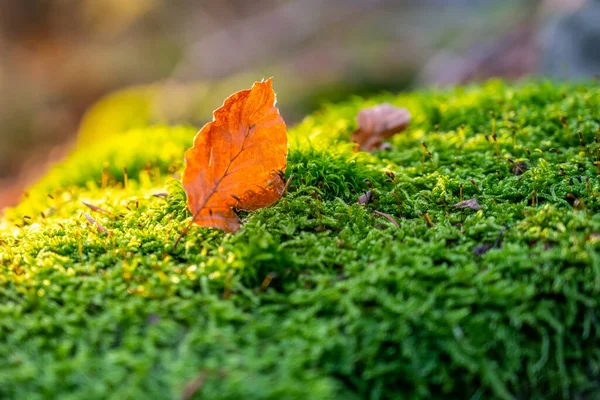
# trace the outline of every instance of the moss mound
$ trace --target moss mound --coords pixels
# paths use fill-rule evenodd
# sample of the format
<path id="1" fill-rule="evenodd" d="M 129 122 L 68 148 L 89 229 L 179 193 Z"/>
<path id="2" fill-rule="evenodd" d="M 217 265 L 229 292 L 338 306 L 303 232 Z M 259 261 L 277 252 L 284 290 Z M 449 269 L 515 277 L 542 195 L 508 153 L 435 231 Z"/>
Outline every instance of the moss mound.
<path id="1" fill-rule="evenodd" d="M 174 251 L 173 244 L 189 218 L 181 185 L 172 176 L 180 170 L 184 148 L 190 146 L 195 127 L 149 126 L 111 133 L 77 150 L 29 191 L 21 205 L 8 211 L 0 224 L 0 397 L 36 399 L 209 398 L 213 399 L 430 398 L 512 399 L 593 398 L 600 396 L 600 253 L 600 190 L 597 143 L 600 112 L 600 88 L 540 82 L 511 86 L 493 80 L 482 86 L 360 99 L 326 107 L 291 130 L 288 176 L 294 175 L 288 194 L 273 207 L 247 214 L 241 232 L 231 235 L 194 226 Z M 390 148 L 373 154 L 353 153 L 348 140 L 359 108 L 385 101 L 408 107 L 414 119 L 409 131 L 392 139 Z M 481 210 L 455 208 L 461 199 L 478 199 Z M 360 193 L 373 190 L 373 201 L 365 207 L 355 203 Z M 399 228 L 373 211 L 390 214 L 399 222 Z M 91 210 L 82 201 L 101 208 Z"/>

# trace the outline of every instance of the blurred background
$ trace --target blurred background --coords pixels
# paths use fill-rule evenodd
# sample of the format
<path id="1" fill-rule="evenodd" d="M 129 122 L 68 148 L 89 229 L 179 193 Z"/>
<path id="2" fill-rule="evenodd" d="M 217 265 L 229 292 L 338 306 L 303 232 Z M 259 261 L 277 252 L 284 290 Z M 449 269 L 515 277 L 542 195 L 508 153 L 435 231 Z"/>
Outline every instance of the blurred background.
<path id="1" fill-rule="evenodd" d="M 88 108 L 108 93 L 119 90 L 96 107 L 111 108 L 111 98 L 130 98 L 126 112 L 144 122 L 176 123 L 184 121 L 201 127 L 229 93 L 250 87 L 253 81 L 274 75 L 280 110 L 290 126 L 324 102 L 338 101 L 351 94 L 364 95 L 381 91 L 398 91 L 427 86 L 442 86 L 500 77 L 513 80 L 531 76 L 542 76 L 560 79 L 587 79 L 600 73 L 600 0 L 160 0 L 0 0 L 0 208 L 16 203 L 25 188 L 72 148 L 79 134 L 100 137 L 129 123 L 101 113 L 84 114 Z"/>

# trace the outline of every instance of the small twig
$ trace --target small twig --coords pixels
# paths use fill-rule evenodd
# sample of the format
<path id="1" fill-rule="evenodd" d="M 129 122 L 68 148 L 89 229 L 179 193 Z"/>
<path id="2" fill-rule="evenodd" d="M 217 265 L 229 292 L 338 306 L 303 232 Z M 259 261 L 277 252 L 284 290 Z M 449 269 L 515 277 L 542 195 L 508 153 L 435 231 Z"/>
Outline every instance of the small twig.
<path id="1" fill-rule="evenodd" d="M 512 128 L 511 128 L 513 140 L 513 149 L 517 148 L 516 147 L 516 131 L 514 127 Z"/>
<path id="2" fill-rule="evenodd" d="M 282 197 L 286 194 L 290 183 L 294 176 L 292 173 L 286 182 L 282 193 Z"/>
<path id="3" fill-rule="evenodd" d="M 277 277 L 277 275 L 275 272 L 272 272 L 268 273 L 262 282 L 260 286 L 260 291 L 261 293 L 265 291 L 269 286 L 273 279 Z"/>
<path id="4" fill-rule="evenodd" d="M 434 168 L 437 169 L 437 167 L 433 159 L 433 156 L 428 147 L 424 141 L 421 142 L 422 146 L 428 156 L 429 156 L 430 160 L 431 163 Z M 423 169 L 424 167 L 424 154 L 423 156 Z"/>
<path id="5" fill-rule="evenodd" d="M 390 215 L 376 210 L 372 211 L 377 215 L 378 215 L 385 218 L 398 228 L 400 227 L 397 221 Z"/>
<path id="6" fill-rule="evenodd" d="M 185 387 L 182 396 L 182 400 L 191 400 L 195 395 L 199 391 L 203 385 L 207 377 L 207 371 L 200 371 L 195 378 L 188 382 Z"/>
<path id="7" fill-rule="evenodd" d="M 492 132 L 491 136 L 492 136 L 494 143 L 495 143 L 496 155 L 499 159 L 500 156 L 499 149 L 499 144 L 497 138 L 497 136 L 495 132 Z"/>
<path id="8" fill-rule="evenodd" d="M 426 213 L 422 215 L 424 216 L 423 217 L 428 225 L 428 226 L 432 228 L 436 226 L 435 225 L 431 220 L 428 214 Z"/>
<path id="9" fill-rule="evenodd" d="M 480 191 L 476 183 L 473 178 L 468 178 L 471 183 L 477 191 L 478 192 L 480 193 Z"/>
<path id="10" fill-rule="evenodd" d="M 530 162 L 533 168 L 534 164 L 533 159 L 530 151 L 528 147 L 525 149 L 528 155 Z"/>
<path id="11" fill-rule="evenodd" d="M 494 248 L 500 248 L 502 243 L 503 234 L 507 231 L 508 231 L 509 227 L 508 225 L 505 225 L 505 228 L 499 231 L 497 238 L 493 247 Z"/>
<path id="12" fill-rule="evenodd" d="M 96 228 L 99 233 L 105 233 L 108 231 L 107 230 L 104 226 L 99 223 L 92 217 L 88 214 L 84 212 L 85 213 L 83 213 L 86 219 L 93 225 L 95 225 Z"/>
<path id="13" fill-rule="evenodd" d="M 124 165 L 123 170 L 124 176 L 123 174 L 124 180 L 124 189 L 127 189 L 128 187 L 128 173 L 126 165 L 125 167 Z"/>
<path id="14" fill-rule="evenodd" d="M 82 201 L 80 202 L 89 208 L 89 209 L 93 211 L 107 214 L 111 216 L 114 215 L 110 212 L 100 207 Z"/>

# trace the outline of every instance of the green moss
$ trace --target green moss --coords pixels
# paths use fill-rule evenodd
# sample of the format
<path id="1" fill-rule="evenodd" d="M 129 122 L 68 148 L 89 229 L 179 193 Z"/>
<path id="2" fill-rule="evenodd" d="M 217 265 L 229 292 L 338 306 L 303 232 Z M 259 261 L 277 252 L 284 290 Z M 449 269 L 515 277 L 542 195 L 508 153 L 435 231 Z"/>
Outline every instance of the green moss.
<path id="1" fill-rule="evenodd" d="M 195 398 L 476 398 L 595 398 L 600 395 L 600 325 L 597 308 L 600 297 L 600 187 L 595 139 L 599 129 L 600 91 L 597 87 L 529 83 L 514 87 L 493 80 L 482 86 L 399 95 L 384 95 L 327 106 L 291 130 L 288 176 L 294 175 L 287 195 L 273 207 L 244 215 L 244 227 L 234 235 L 194 226 L 174 250 L 172 246 L 189 219 L 181 183 L 169 177 L 179 172 L 184 149 L 191 144 L 194 128 L 138 125 L 109 139 L 87 142 L 37 184 L 19 206 L 8 211 L 0 224 L 0 360 L 0 398 L 180 398 L 190 381 L 198 386 Z M 409 107 L 414 119 L 409 131 L 393 138 L 390 150 L 370 154 L 354 153 L 348 141 L 359 108 L 384 101 Z M 477 198 L 482 210 L 455 209 L 462 188 L 463 199 Z M 355 199 L 368 188 L 374 191 L 372 204 L 358 206 Z M 524 162 L 528 169 L 518 176 L 511 171 L 516 162 Z M 394 216 L 400 227 L 377 215 L 375 210 Z M 107 232 L 90 224 L 83 213 L 91 215 Z M 89 210 L 82 201 L 101 207 L 105 212 Z M 168 198 L 152 196 L 166 190 Z M 432 156 L 423 152 L 423 140 Z"/>

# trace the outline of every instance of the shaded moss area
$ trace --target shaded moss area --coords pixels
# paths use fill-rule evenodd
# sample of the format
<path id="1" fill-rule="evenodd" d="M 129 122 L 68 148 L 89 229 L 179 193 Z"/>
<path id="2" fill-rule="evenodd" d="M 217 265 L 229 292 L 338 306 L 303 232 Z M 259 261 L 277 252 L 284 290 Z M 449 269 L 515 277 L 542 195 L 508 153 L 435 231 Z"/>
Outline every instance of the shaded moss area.
<path id="1" fill-rule="evenodd" d="M 173 245 L 189 220 L 181 184 L 171 177 L 181 171 L 183 150 L 190 145 L 196 128 L 155 126 L 113 133 L 76 151 L 31 190 L 21 205 L 8 211 L 0 225 L 0 360 L 0 398 L 62 398 L 180 398 L 184 395 L 213 399 L 428 398 L 512 399 L 597 398 L 600 394 L 600 325 L 597 305 L 600 300 L 600 190 L 597 143 L 600 113 L 600 90 L 593 86 L 554 85 L 543 81 L 513 87 L 494 80 L 482 86 L 396 96 L 384 95 L 328 106 L 290 130 L 289 176 L 294 174 L 287 194 L 273 207 L 243 215 L 244 227 L 234 235 L 194 226 L 174 250 Z M 358 109 L 385 101 L 409 108 L 414 119 L 410 130 L 392 139 L 390 148 L 372 154 L 354 153 L 348 141 Z M 481 210 L 455 208 L 453 204 L 476 197 Z M 365 206 L 355 202 L 365 190 L 373 190 L 373 201 Z M 398 227 L 373 211 L 392 215 Z M 82 201 L 102 209 L 90 210 Z"/>

